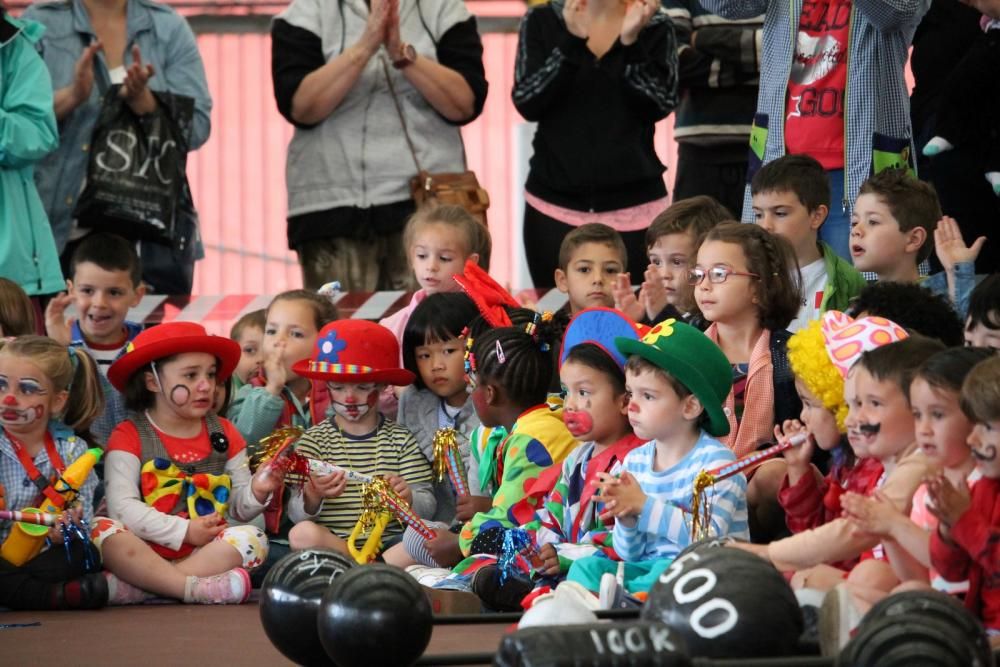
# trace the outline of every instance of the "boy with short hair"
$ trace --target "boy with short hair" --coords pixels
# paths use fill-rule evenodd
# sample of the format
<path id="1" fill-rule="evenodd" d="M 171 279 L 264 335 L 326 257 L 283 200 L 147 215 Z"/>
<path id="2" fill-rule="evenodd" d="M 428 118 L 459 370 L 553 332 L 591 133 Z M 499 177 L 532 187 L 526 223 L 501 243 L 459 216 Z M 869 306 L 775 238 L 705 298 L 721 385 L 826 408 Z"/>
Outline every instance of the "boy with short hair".
<path id="1" fill-rule="evenodd" d="M 261 309 L 244 314 L 232 327 L 229 336 L 241 346 L 241 358 L 232 376 L 232 393 L 235 394 L 261 367 L 264 357 L 262 345 L 264 331 L 266 324 L 266 309 Z"/>
<path id="2" fill-rule="evenodd" d="M 785 155 L 761 167 L 754 176 L 751 183 L 752 207 L 756 223 L 770 233 L 784 237 L 793 247 L 802 279 L 803 299 L 799 312 L 787 329 L 794 333 L 828 310 L 844 310 L 852 299 L 865 287 L 866 281 L 850 263 L 838 256 L 831 246 L 819 240 L 819 231 L 827 217 L 830 205 L 830 187 L 828 174 L 817 160 L 807 155 Z"/>
<path id="3" fill-rule="evenodd" d="M 862 184 L 851 218 L 850 253 L 858 271 L 876 273 L 879 281 L 920 283 L 932 291 L 949 297 L 962 317 L 967 309 L 968 295 L 974 285 L 974 261 L 984 241 L 978 241 L 970 247 L 965 246 L 955 221 L 942 215 L 940 204 L 933 186 L 917 179 L 904 170 L 888 169 L 873 176 Z M 945 270 L 927 278 L 920 277 L 919 265 L 930 257 L 936 245 L 938 258 Z"/>
<path id="4" fill-rule="evenodd" d="M 980 347 L 989 347 L 1000 351 L 1000 274 L 991 274 L 985 278 L 972 292 L 969 303 L 968 316 L 965 322 L 965 332 L 964 336 L 966 345 Z"/>
<path id="5" fill-rule="evenodd" d="M 307 457 L 332 463 L 361 475 L 385 475 L 391 487 L 422 517 L 432 517 L 436 506 L 430 465 L 409 430 L 387 418 L 378 411 L 378 395 L 387 385 L 404 386 L 413 383 L 414 373 L 399 367 L 399 344 L 390 330 L 376 323 L 362 320 L 337 320 L 326 325 L 320 330 L 312 356 L 294 364 L 293 369 L 298 376 L 326 382 L 334 415 L 308 429 L 296 445 L 296 452 Z M 288 502 L 288 516 L 295 524 L 289 532 L 289 544 L 293 550 L 321 547 L 348 553 L 347 540 L 361 514 L 361 484 L 342 470 L 330 475 L 312 478 L 299 490 L 293 492 Z M 387 547 L 401 539 L 403 528 L 395 519 L 386 526 L 382 538 Z"/>
<path id="6" fill-rule="evenodd" d="M 568 308 L 570 317 L 587 308 L 600 306 L 613 307 L 612 288 L 618 276 L 627 269 L 627 250 L 620 234 L 611 227 L 601 223 L 587 223 L 576 228 L 565 236 L 560 246 L 558 267 L 554 274 L 556 286 L 562 292 L 568 294 L 569 299 Z"/>
<path id="7" fill-rule="evenodd" d="M 965 598 L 965 606 L 983 621 L 993 648 L 1000 648 L 1000 459 L 997 454 L 1000 443 L 1000 357 L 994 356 L 974 366 L 963 383 L 960 405 L 965 415 L 975 425 L 967 440 L 982 478 L 971 487 L 971 495 L 963 488 L 955 488 L 943 475 L 928 480 L 928 491 L 933 503 L 930 510 L 939 520 L 938 530 L 931 535 L 930 554 L 933 566 L 948 581 L 969 581 L 969 591 Z"/>
<path id="8" fill-rule="evenodd" d="M 946 348 L 938 341 L 916 335 L 864 352 L 849 372 L 844 391 L 849 410 L 845 424 L 849 441 L 855 452 L 878 459 L 885 470 L 876 488 L 900 511 L 908 515 L 914 493 L 932 467 L 917 445 L 908 392 L 914 371 L 925 359 Z M 843 572 L 825 564 L 852 560 L 867 551 L 880 558 L 880 537 L 856 532 L 848 518 L 840 517 L 820 526 L 765 545 L 733 545 L 753 552 L 771 561 L 779 570 L 800 572 L 792 585 L 818 587 L 820 581 L 841 581 Z"/>
<path id="9" fill-rule="evenodd" d="M 49 336 L 62 344 L 82 348 L 93 358 L 101 372 L 106 402 L 105 412 L 90 427 L 91 432 L 103 445 L 111 432 L 127 415 L 122 395 L 107 380 L 107 370 L 132 339 L 142 331 L 143 325 L 126 320 L 129 309 L 138 305 L 145 293 L 145 286 L 141 283 L 142 267 L 133 244 L 118 236 L 106 233 L 94 233 L 82 240 L 73 253 L 70 265 L 70 279 L 66 280 L 67 292 L 52 299 L 46 309 L 46 329 Z M 71 303 L 76 307 L 77 317 L 70 320 L 65 319 L 65 310 Z"/>
<path id="10" fill-rule="evenodd" d="M 604 503 L 604 514 L 616 517 L 612 540 L 615 551 L 625 562 L 619 575 L 626 591 L 617 590 L 615 572 L 620 564 L 606 558 L 590 557 L 574 561 L 567 578 L 595 591 L 599 582 L 603 598 L 608 602 L 619 599 L 623 593 L 645 593 L 677 554 L 691 542 L 689 504 L 696 474 L 735 461 L 735 454 L 717 439 L 730 431 L 722 405 L 731 388 L 732 370 L 723 352 L 698 329 L 670 319 L 653 328 L 640 340 L 617 337 L 614 344 L 620 353 L 630 355 L 626 367 L 626 387 L 631 397 L 627 411 L 636 436 L 649 441 L 626 455 L 620 478 L 599 472 L 600 502 Z M 713 509 L 710 529 L 713 535 L 749 538 L 745 476 L 737 475 L 714 484 L 710 492 Z"/>
<path id="11" fill-rule="evenodd" d="M 688 284 L 688 269 L 697 251 L 698 241 L 703 234 L 718 224 L 733 219 L 732 213 L 712 197 L 701 195 L 675 202 L 655 218 L 646 232 L 645 241 L 649 258 L 649 265 L 644 274 L 644 280 L 637 295 L 633 293 L 629 274 L 620 274 L 614 287 L 615 307 L 637 322 L 651 325 L 672 317 L 697 325 L 691 318 L 697 311 L 693 297 L 694 287 Z"/>

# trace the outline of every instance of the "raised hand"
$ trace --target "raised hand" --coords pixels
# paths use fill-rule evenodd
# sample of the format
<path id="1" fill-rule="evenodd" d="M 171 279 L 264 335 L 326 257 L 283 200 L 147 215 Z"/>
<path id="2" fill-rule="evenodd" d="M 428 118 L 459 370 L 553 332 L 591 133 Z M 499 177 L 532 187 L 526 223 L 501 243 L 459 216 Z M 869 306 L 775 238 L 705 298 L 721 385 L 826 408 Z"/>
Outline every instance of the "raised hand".
<path id="1" fill-rule="evenodd" d="M 590 16 L 587 10 L 587 0 L 568 0 L 563 11 L 563 17 L 568 31 L 576 37 L 585 39 L 589 38 L 590 22 Z"/>
<path id="2" fill-rule="evenodd" d="M 397 475 L 388 477 L 387 480 L 390 486 L 407 504 L 412 506 L 412 491 L 405 479 L 402 477 Z"/>
<path id="3" fill-rule="evenodd" d="M 72 88 L 73 107 L 78 106 L 88 100 L 92 92 L 94 80 L 94 58 L 97 52 L 104 48 L 100 41 L 94 41 L 85 49 L 74 65 L 74 74 Z"/>
<path id="4" fill-rule="evenodd" d="M 620 36 L 620 40 L 623 45 L 627 46 L 635 43 L 642 28 L 648 23 L 661 4 L 655 0 L 633 0 L 628 6 L 623 21 Z"/>
<path id="5" fill-rule="evenodd" d="M 926 482 L 928 493 L 934 504 L 928 504 L 928 509 L 948 530 L 971 507 L 971 500 L 968 488 L 965 484 L 961 484 L 956 488 L 942 473 L 929 478 Z"/>
<path id="6" fill-rule="evenodd" d="M 666 306 L 668 302 L 666 290 L 664 289 L 663 280 L 659 272 L 652 263 L 646 270 L 644 274 L 644 280 L 641 286 L 639 300 L 643 307 L 649 320 L 653 321 Z"/>
<path id="7" fill-rule="evenodd" d="M 781 453 L 789 467 L 805 469 L 810 465 L 815 445 L 813 437 L 808 432 L 807 428 L 798 420 L 786 420 L 780 425 L 774 426 L 774 435 L 777 442 L 782 442 L 786 441 L 796 434 L 803 433 L 809 435 L 806 441 L 797 447 L 792 447 Z"/>
<path id="8" fill-rule="evenodd" d="M 386 49 L 389 54 L 391 59 L 395 59 L 399 58 L 402 47 L 402 42 L 400 34 L 399 0 L 386 0 L 388 7 L 385 25 L 385 33 L 384 42 Z"/>
<path id="9" fill-rule="evenodd" d="M 266 352 L 263 363 L 263 368 L 266 379 L 265 389 L 274 396 L 279 396 L 288 379 L 288 375 L 283 358 L 284 349 L 283 344 L 279 343 Z"/>
<path id="10" fill-rule="evenodd" d="M 62 345 L 69 345 L 71 341 L 71 320 L 66 319 L 65 314 L 67 307 L 73 303 L 73 298 L 68 294 L 64 292 L 52 298 L 47 305 L 45 311 L 45 320 L 46 332 L 48 336 Z"/>
<path id="11" fill-rule="evenodd" d="M 615 304 L 615 308 L 623 313 L 632 320 L 637 322 L 642 319 L 644 312 L 642 306 L 632 290 L 631 283 L 630 274 L 626 273 L 619 273 L 612 286 L 612 294 Z"/>
<path id="12" fill-rule="evenodd" d="M 851 491 L 841 496 L 841 505 L 845 513 L 857 530 L 864 533 L 886 537 L 891 536 L 893 525 L 897 522 L 908 518 L 881 492 L 877 490 L 871 498 Z"/>
<path id="13" fill-rule="evenodd" d="M 371 0 L 369 14 L 364 31 L 358 43 L 367 51 L 370 57 L 386 40 L 386 34 L 391 8 L 389 0 Z"/>
<path id="14" fill-rule="evenodd" d="M 140 48 L 136 44 L 132 49 L 133 63 L 127 68 L 124 81 L 120 90 L 121 97 L 125 99 L 135 113 L 141 115 L 149 113 L 156 109 L 157 101 L 148 87 L 148 81 L 156 74 L 152 65 L 143 63 Z"/>
<path id="15" fill-rule="evenodd" d="M 956 264 L 966 262 L 974 262 L 977 258 L 983 245 L 987 240 L 985 236 L 980 236 L 971 246 L 966 246 L 957 221 L 949 216 L 944 216 L 938 221 L 934 233 L 934 239 L 935 251 L 939 261 L 946 272 L 952 272 Z"/>

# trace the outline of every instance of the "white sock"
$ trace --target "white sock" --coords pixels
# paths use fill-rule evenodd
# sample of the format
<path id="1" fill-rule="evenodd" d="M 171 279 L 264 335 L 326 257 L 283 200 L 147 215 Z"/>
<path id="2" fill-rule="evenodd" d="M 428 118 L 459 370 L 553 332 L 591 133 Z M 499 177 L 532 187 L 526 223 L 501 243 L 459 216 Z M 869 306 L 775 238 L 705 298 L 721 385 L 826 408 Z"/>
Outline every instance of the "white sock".
<path id="1" fill-rule="evenodd" d="M 993 171 L 991 172 L 986 172 L 985 176 L 991 185 L 995 193 L 1000 197 L 1000 171 Z"/>
<path id="2" fill-rule="evenodd" d="M 935 136 L 923 147 L 922 152 L 925 156 L 933 156 L 953 149 L 955 146 L 943 137 Z"/>

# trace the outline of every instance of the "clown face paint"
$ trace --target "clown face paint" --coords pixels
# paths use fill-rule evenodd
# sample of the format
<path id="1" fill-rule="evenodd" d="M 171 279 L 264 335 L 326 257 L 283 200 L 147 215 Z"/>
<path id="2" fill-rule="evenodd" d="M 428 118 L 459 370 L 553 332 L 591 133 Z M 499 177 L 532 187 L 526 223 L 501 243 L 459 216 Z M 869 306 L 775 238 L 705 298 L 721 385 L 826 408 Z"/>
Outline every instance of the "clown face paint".
<path id="1" fill-rule="evenodd" d="M 336 383 L 326 383 L 331 395 L 331 403 L 338 420 L 352 424 L 362 425 L 371 423 L 374 427 L 373 419 L 377 419 L 377 413 L 374 409 L 377 404 L 380 390 L 380 385 L 368 383 L 360 384 Z"/>
<path id="2" fill-rule="evenodd" d="M 217 359 L 208 353 L 193 352 L 178 355 L 165 363 L 157 362 L 153 364 L 153 375 L 155 380 L 156 402 L 155 411 L 160 412 L 166 411 L 184 419 L 200 419 L 211 410 L 217 384 Z"/>
<path id="3" fill-rule="evenodd" d="M 854 405 L 850 408 L 860 440 L 871 456 L 882 461 L 888 461 L 915 441 L 914 422 L 910 406 L 899 385 L 892 381 L 881 381 L 874 377 L 866 368 L 859 366 L 852 371 L 855 381 Z"/>
<path id="4" fill-rule="evenodd" d="M 569 360 L 560 367 L 560 380 L 566 392 L 563 416 L 564 422 L 574 438 L 583 441 L 593 441 L 600 445 L 610 445 L 620 439 L 628 430 L 628 420 L 625 410 L 626 404 L 623 395 L 616 393 L 614 384 L 604 372 L 574 360 Z"/>
<path id="5" fill-rule="evenodd" d="M 39 428 L 44 429 L 51 415 L 61 407 L 64 401 L 60 399 L 60 393 L 55 392 L 50 380 L 45 376 L 37 365 L 23 358 L 0 354 L 0 425 L 14 433 L 23 434 Z"/>
<path id="6" fill-rule="evenodd" d="M 991 479 L 1000 479 L 1000 457 L 998 457 L 998 449 L 1000 449 L 1000 421 L 976 422 L 968 440 L 976 465 L 983 477 Z"/>

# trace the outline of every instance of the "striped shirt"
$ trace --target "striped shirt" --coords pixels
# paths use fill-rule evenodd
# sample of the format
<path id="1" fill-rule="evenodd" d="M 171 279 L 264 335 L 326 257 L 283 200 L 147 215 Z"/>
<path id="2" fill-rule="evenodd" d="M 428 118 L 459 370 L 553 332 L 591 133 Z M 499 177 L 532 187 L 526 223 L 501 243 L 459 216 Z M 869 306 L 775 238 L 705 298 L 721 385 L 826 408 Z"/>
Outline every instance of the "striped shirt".
<path id="1" fill-rule="evenodd" d="M 435 502 L 431 486 L 432 474 L 429 462 L 420 449 L 410 431 L 393 421 L 383 418 L 375 431 L 367 435 L 353 436 L 342 432 L 330 418 L 307 430 L 296 446 L 297 452 L 308 457 L 325 461 L 366 475 L 401 476 L 407 481 L 413 494 L 413 511 L 422 516 L 433 515 Z M 325 499 L 315 521 L 346 540 L 352 531 L 362 511 L 361 484 L 349 480 L 344 491 L 338 498 Z M 392 521 L 385 527 L 384 537 L 400 534 L 404 531 L 398 521 Z"/>
<path id="2" fill-rule="evenodd" d="M 648 498 L 638 519 L 633 522 L 616 521 L 613 533 L 613 546 L 623 561 L 632 562 L 675 557 L 683 548 L 690 544 L 690 514 L 680 508 L 690 508 L 695 477 L 700 471 L 717 467 L 736 460 L 734 454 L 723 444 L 703 431 L 695 445 L 681 461 L 665 471 L 653 471 L 657 441 L 651 441 L 631 451 L 625 458 L 624 469 L 634 477 Z M 711 533 L 715 536 L 727 535 L 744 539 L 749 538 L 746 498 L 746 478 L 741 474 L 719 482 L 706 491 L 707 500 L 711 506 Z"/>

